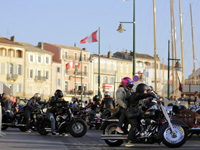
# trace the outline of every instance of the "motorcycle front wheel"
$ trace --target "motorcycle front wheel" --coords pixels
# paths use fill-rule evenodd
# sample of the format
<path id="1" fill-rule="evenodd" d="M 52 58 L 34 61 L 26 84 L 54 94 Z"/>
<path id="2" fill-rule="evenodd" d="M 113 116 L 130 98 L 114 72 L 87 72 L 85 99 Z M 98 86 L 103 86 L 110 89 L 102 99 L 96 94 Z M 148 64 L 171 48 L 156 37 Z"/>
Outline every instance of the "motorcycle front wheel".
<path id="1" fill-rule="evenodd" d="M 74 123 L 74 120 L 71 124 L 70 122 L 69 129 L 69 133 L 74 137 L 81 137 L 85 135 L 87 131 L 87 126 L 84 120 L 80 119 L 76 119 Z"/>
<path id="2" fill-rule="evenodd" d="M 115 131 L 117 127 L 117 123 L 112 123 L 108 125 L 106 125 L 108 126 L 104 129 L 103 134 L 116 134 L 116 131 Z M 108 143 L 108 145 L 113 147 L 117 147 L 123 144 L 124 143 L 123 140 L 104 140 L 107 145 Z"/>
<path id="3" fill-rule="evenodd" d="M 181 146 L 184 145 L 188 137 L 188 133 L 187 129 L 181 126 L 177 125 L 173 125 L 173 127 L 175 134 L 173 134 L 170 127 L 168 126 L 167 126 L 161 131 L 162 133 L 163 138 L 162 139 L 164 140 L 162 140 L 164 144 L 168 147 L 172 148 L 176 148 Z"/>

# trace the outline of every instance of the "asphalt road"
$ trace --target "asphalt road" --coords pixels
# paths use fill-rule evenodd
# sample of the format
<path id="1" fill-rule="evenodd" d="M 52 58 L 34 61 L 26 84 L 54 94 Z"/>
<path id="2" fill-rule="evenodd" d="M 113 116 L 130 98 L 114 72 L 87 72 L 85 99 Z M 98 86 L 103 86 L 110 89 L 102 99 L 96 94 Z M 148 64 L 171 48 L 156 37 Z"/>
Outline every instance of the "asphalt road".
<path id="1" fill-rule="evenodd" d="M 118 147 L 110 147 L 103 141 L 100 138 L 102 131 L 98 130 L 88 130 L 88 131 L 84 137 L 80 138 L 75 138 L 70 135 L 67 137 L 47 135 L 48 136 L 42 136 L 40 135 L 36 132 L 30 133 L 22 132 L 17 129 L 8 128 L 4 133 L 8 134 L 4 137 L 0 137 L 0 150 L 108 150 L 106 149 L 110 150 L 117 149 L 115 150 L 127 149 L 131 149 L 125 147 L 124 144 L 122 146 Z M 200 149 L 200 137 L 194 136 L 186 142 L 186 144 L 180 148 L 178 149 L 183 150 L 195 150 Z M 141 150 L 146 149 L 151 150 L 170 149 L 165 146 L 166 145 L 160 144 L 162 145 L 154 144 L 135 144 L 134 150 L 137 149 L 137 150 Z"/>

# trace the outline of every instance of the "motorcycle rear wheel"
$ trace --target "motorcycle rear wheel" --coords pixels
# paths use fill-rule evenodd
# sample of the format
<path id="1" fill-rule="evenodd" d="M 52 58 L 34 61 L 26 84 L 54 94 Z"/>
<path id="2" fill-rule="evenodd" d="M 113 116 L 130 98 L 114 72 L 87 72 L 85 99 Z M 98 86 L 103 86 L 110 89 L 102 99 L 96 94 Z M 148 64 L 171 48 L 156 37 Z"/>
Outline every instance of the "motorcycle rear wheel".
<path id="1" fill-rule="evenodd" d="M 117 123 L 112 123 L 108 125 L 106 125 L 108 126 L 104 129 L 103 134 L 115 134 L 115 130 L 117 127 Z M 116 147 L 120 146 L 124 143 L 123 140 L 104 140 L 106 144 L 107 144 L 112 147 Z"/>
<path id="2" fill-rule="evenodd" d="M 74 137 L 81 137 L 85 135 L 87 131 L 87 126 L 84 120 L 80 119 L 76 119 L 76 122 L 73 121 L 70 125 L 69 128 L 69 133 Z"/>
<path id="3" fill-rule="evenodd" d="M 171 130 L 169 126 L 165 126 L 167 127 L 162 129 L 164 130 L 161 131 L 163 138 L 162 137 L 163 141 L 162 139 L 163 142 L 167 147 L 174 148 L 180 147 L 185 144 L 186 141 L 188 137 L 188 133 L 187 129 L 181 126 L 177 125 L 174 125 L 173 123 L 174 132 L 175 130 L 175 135 L 173 135 Z"/>
<path id="4" fill-rule="evenodd" d="M 6 130 L 8 127 L 9 126 L 2 125 L 1 130 Z"/>

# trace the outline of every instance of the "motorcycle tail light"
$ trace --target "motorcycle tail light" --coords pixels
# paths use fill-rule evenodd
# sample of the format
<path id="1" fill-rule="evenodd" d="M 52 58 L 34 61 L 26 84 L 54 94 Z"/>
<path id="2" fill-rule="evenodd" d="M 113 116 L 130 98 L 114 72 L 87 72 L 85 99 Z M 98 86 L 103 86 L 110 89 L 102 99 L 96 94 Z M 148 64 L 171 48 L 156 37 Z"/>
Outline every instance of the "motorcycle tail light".
<path id="1" fill-rule="evenodd" d="M 100 119 L 100 117 L 97 117 L 97 119 Z"/>

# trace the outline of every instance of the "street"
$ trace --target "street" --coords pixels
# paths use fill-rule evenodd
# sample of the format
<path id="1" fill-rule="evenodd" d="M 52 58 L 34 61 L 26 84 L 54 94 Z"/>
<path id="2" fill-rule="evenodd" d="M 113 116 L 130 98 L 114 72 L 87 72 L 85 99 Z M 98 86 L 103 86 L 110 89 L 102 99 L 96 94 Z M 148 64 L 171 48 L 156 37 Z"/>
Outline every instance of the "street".
<path id="1" fill-rule="evenodd" d="M 122 146 L 118 147 L 109 147 L 100 137 L 102 131 L 98 130 L 88 130 L 88 131 L 84 137 L 80 138 L 75 138 L 70 135 L 67 137 L 47 135 L 48 136 L 42 136 L 40 135 L 36 132 L 30 133 L 22 132 L 17 129 L 8 128 L 4 133 L 8 134 L 4 137 L 0 137 L 0 149 L 3 150 L 46 150 L 44 149 L 53 150 L 57 150 L 55 149 L 64 150 L 89 150 L 87 149 L 94 150 L 109 150 L 115 149 L 119 150 L 124 149 L 129 149 L 124 146 L 124 143 Z M 182 147 L 180 149 L 188 150 L 192 150 L 199 149 L 200 147 L 200 137 L 194 136 L 186 142 L 186 144 Z M 136 149 L 140 150 L 145 149 L 151 150 L 160 149 L 170 149 L 161 143 L 160 147 L 158 144 L 145 144 L 147 145 L 141 144 L 135 144 L 134 150 Z"/>

